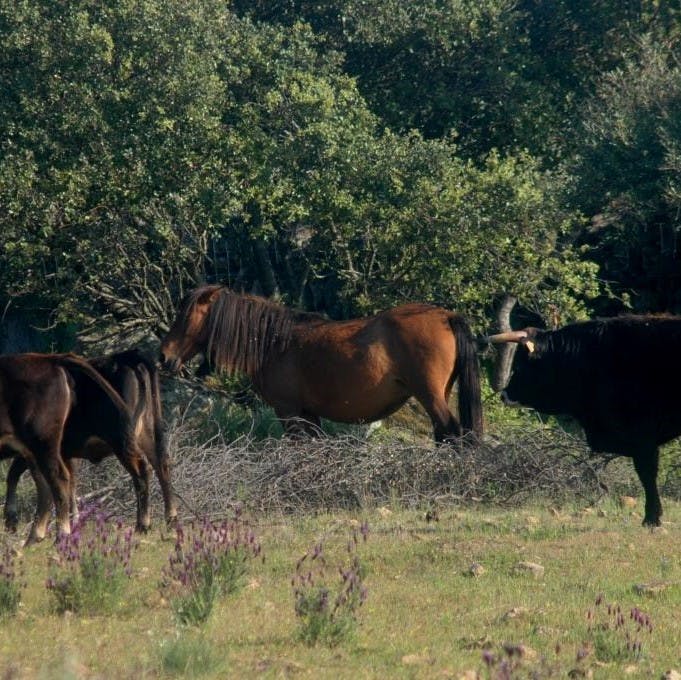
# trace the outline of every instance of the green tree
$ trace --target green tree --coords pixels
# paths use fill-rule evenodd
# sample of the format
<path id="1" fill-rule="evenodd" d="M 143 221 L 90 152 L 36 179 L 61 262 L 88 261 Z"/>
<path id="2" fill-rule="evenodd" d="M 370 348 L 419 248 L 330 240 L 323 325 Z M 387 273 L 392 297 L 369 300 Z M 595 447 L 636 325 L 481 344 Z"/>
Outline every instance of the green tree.
<path id="1" fill-rule="evenodd" d="M 528 153 L 490 153 L 477 162 L 466 161 L 452 139 L 429 139 L 419 132 L 390 131 L 369 108 L 333 39 L 302 22 L 266 24 L 239 17 L 220 0 L 191 3 L 155 0 L 92 3 L 86 0 L 59 5 L 46 1 L 0 2 L 0 147 L 3 157 L 0 173 L 1 284 L 8 295 L 35 299 L 94 338 L 110 333 L 123 345 L 145 333 L 163 331 L 183 290 L 203 280 L 217 280 L 340 316 L 370 311 L 412 298 L 440 302 L 470 313 L 483 325 L 485 312 L 496 294 L 512 290 L 542 312 L 552 303 L 571 315 L 580 313 L 580 299 L 594 293 L 594 267 L 581 263 L 572 243 L 576 217 L 558 203 L 564 179 L 544 172 Z"/>
<path id="2" fill-rule="evenodd" d="M 584 240 L 593 244 L 604 274 L 623 293 L 633 293 L 632 302 L 636 310 L 681 311 L 681 298 L 678 293 L 681 276 L 681 253 L 679 249 L 681 168 L 679 161 L 681 134 L 678 112 L 681 105 L 681 73 L 674 44 L 662 44 L 650 36 L 641 42 L 638 54 L 602 77 L 584 115 L 583 140 L 572 172 L 578 179 L 576 199 L 578 206 L 592 218 Z"/>

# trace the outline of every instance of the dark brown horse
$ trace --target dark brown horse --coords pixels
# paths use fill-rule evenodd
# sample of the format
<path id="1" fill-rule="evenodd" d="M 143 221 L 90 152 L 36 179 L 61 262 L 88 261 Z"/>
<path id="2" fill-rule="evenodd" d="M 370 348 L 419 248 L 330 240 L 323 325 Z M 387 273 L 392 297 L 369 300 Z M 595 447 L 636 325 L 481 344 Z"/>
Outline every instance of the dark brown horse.
<path id="1" fill-rule="evenodd" d="M 117 455 L 132 477 L 137 496 L 137 525 L 141 530 L 149 525 L 148 500 L 148 478 L 147 465 L 136 444 L 132 416 L 124 401 L 105 379 L 85 360 L 73 355 L 43 354 L 0 355 L 0 458 L 21 456 L 30 467 L 39 490 L 39 501 L 35 518 L 26 543 L 41 540 L 45 535 L 53 500 L 56 507 L 58 533 L 70 533 L 69 508 L 70 472 L 62 456 L 66 422 L 77 404 L 89 413 L 89 417 L 95 420 L 101 417 L 101 410 L 89 407 L 96 404 L 111 412 L 112 430 L 110 434 Z"/>
<path id="2" fill-rule="evenodd" d="M 481 435 L 482 418 L 478 367 L 475 344 L 467 322 L 457 313 L 426 304 L 406 304 L 370 317 L 345 321 L 330 321 L 318 315 L 295 311 L 254 296 L 237 294 L 222 286 L 208 285 L 194 290 L 185 298 L 175 321 L 161 345 L 161 362 L 175 371 L 199 352 L 213 369 L 245 373 L 264 400 L 271 405 L 288 430 L 294 430 L 302 420 L 308 432 L 318 428 L 321 417 L 346 423 L 369 422 L 388 416 L 413 396 L 423 405 L 433 423 L 435 439 L 439 441 L 469 431 Z M 449 409 L 448 402 L 453 383 L 457 378 L 460 425 Z"/>
<path id="3" fill-rule="evenodd" d="M 167 443 L 162 417 L 158 372 L 154 363 L 137 349 L 88 360 L 90 364 L 108 381 L 121 397 L 132 414 L 134 439 L 139 449 L 155 471 L 163 494 L 166 523 L 173 523 L 177 515 L 176 503 L 171 488 Z M 97 391 L 87 382 L 75 382 L 76 400 L 66 420 L 62 445 L 62 457 L 70 473 L 70 501 L 72 513 L 76 511 L 76 459 L 83 458 L 97 463 L 105 457 L 116 453 L 114 447 L 121 443 L 117 431 L 119 420 L 116 410 L 111 407 L 104 392 Z M 24 457 L 16 457 L 8 472 L 4 515 L 6 527 L 15 532 L 18 521 L 16 489 L 20 476 L 30 466 Z M 50 506 L 52 497 L 43 498 L 44 486 L 37 480 L 39 507 Z"/>

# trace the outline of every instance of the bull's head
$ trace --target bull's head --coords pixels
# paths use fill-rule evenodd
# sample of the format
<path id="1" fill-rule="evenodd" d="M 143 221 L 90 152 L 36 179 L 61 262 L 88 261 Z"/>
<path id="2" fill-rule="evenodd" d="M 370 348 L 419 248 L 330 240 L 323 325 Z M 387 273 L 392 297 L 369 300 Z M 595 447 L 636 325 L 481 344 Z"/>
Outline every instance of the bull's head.
<path id="1" fill-rule="evenodd" d="M 538 331 L 534 328 L 527 328 L 516 331 L 508 331 L 487 337 L 490 344 L 500 345 L 499 353 L 497 359 L 492 380 L 492 387 L 494 391 L 501 392 L 504 402 L 510 404 L 524 401 L 511 395 L 514 391 L 513 386 L 512 368 L 515 373 L 520 367 L 525 366 L 536 352 L 535 336 Z M 522 346 L 521 355 L 516 356 L 516 350 Z"/>
<path id="2" fill-rule="evenodd" d="M 566 413 L 565 393 L 571 392 L 564 387 L 574 379 L 574 372 L 566 370 L 561 361 L 561 353 L 553 350 L 551 338 L 554 332 L 529 327 L 518 331 L 508 331 L 491 336 L 487 340 L 492 344 L 499 344 L 501 348 L 512 347 L 515 354 L 512 360 L 512 372 L 510 360 L 506 367 L 507 373 L 502 375 L 498 364 L 495 373 L 495 389 L 501 392 L 503 401 L 508 405 L 520 405 L 529 406 L 547 414 Z"/>

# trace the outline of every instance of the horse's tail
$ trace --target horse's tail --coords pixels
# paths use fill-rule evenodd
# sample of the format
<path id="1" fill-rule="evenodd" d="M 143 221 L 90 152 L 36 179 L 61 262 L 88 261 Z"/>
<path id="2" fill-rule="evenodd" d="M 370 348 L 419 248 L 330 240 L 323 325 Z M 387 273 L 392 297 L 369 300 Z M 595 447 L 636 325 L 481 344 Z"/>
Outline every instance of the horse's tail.
<path id="1" fill-rule="evenodd" d="M 482 436 L 483 430 L 483 424 L 479 366 L 478 362 L 476 342 L 468 324 L 461 316 L 455 315 L 449 318 L 449 322 L 456 340 L 457 354 L 454 368 L 454 372 L 458 377 L 458 394 L 459 416 L 462 428 L 466 432 L 470 431 L 478 437 Z"/>
<path id="2" fill-rule="evenodd" d="M 131 412 L 123 399 L 105 378 L 88 362 L 84 359 L 74 354 L 62 354 L 57 356 L 58 362 L 70 372 L 74 371 L 83 374 L 102 390 L 116 408 L 120 415 L 124 417 L 128 428 L 132 428 Z"/>
<path id="3" fill-rule="evenodd" d="M 139 395 L 133 415 L 133 423 L 137 424 L 149 408 L 153 422 L 154 450 L 160 469 L 168 467 L 168 442 L 163 417 L 160 389 L 159 373 L 156 365 L 145 352 L 135 349 L 131 349 L 112 356 L 115 361 L 126 366 L 134 371 L 139 389 Z"/>
<path id="4" fill-rule="evenodd" d="M 150 395 L 150 406 L 152 410 L 153 418 L 156 457 L 161 470 L 167 470 L 169 465 L 168 446 L 168 440 L 163 415 L 160 386 L 159 372 L 155 364 L 146 357 L 144 357 L 141 363 L 145 366 L 148 376 Z"/>
<path id="5" fill-rule="evenodd" d="M 167 432 L 163 418 L 159 372 L 155 363 L 144 354 L 136 352 L 137 361 L 136 372 L 140 383 L 144 386 L 144 397 L 139 400 L 135 416 L 136 422 L 146 408 L 150 408 L 153 424 L 155 461 L 154 467 L 162 489 L 167 523 L 175 521 L 177 513 L 175 495 L 172 489 L 170 474 L 170 462 Z"/>

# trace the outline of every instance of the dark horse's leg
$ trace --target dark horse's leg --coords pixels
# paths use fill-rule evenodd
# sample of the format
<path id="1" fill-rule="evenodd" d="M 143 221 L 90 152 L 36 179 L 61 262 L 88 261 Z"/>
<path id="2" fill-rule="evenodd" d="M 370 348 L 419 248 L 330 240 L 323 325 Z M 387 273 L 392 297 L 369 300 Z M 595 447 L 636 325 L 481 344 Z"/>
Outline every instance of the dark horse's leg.
<path id="1" fill-rule="evenodd" d="M 19 456 L 14 458 L 8 472 L 6 482 L 7 486 L 4 510 L 5 527 L 9 532 L 16 533 L 18 524 L 17 487 L 21 476 L 25 471 L 30 469 L 37 488 L 37 513 L 41 519 L 38 524 L 43 524 L 48 521 L 52 503 L 52 495 L 44 479 L 36 469 L 30 467 L 27 461 L 23 457 Z M 69 484 L 69 499 L 71 518 L 73 522 L 78 516 L 76 493 L 76 481 L 77 461 L 68 459 L 63 462 L 67 466 L 70 475 Z"/>
<path id="2" fill-rule="evenodd" d="M 12 461 L 7 474 L 6 487 L 6 493 L 4 509 L 4 515 L 5 527 L 9 532 L 16 533 L 18 524 L 17 489 L 18 483 L 21 476 L 29 467 L 27 462 L 22 456 L 17 456 Z"/>
<path id="3" fill-rule="evenodd" d="M 137 515 L 136 530 L 140 532 L 147 532 L 151 524 L 149 508 L 149 477 L 150 465 L 144 457 L 138 453 L 130 455 L 128 447 L 124 447 L 125 453 L 118 453 L 122 449 L 116 448 L 116 454 L 120 461 L 132 478 L 136 496 L 137 506 Z"/>
<path id="4" fill-rule="evenodd" d="M 659 449 L 656 447 L 640 450 L 633 454 L 633 459 L 634 465 L 645 492 L 645 514 L 643 522 L 643 526 L 660 526 L 661 523 L 662 509 L 656 482 L 658 470 L 659 458 Z"/>
<path id="5" fill-rule="evenodd" d="M 26 545 L 42 540 L 45 536 L 51 505 L 49 501 L 49 494 L 41 484 L 46 482 L 55 505 L 57 525 L 57 534 L 70 534 L 69 508 L 70 490 L 70 470 L 60 456 L 61 440 L 54 437 L 49 440 L 36 440 L 31 447 L 34 453 L 37 464 L 37 474 L 33 475 L 38 490 L 38 507 L 35 519 L 26 542 Z"/>
<path id="6" fill-rule="evenodd" d="M 77 486 L 77 475 L 80 465 L 80 460 L 70 458 L 65 460 L 65 463 L 69 470 L 70 476 L 69 499 L 70 513 L 72 522 L 77 522 L 79 515 L 76 490 Z"/>

